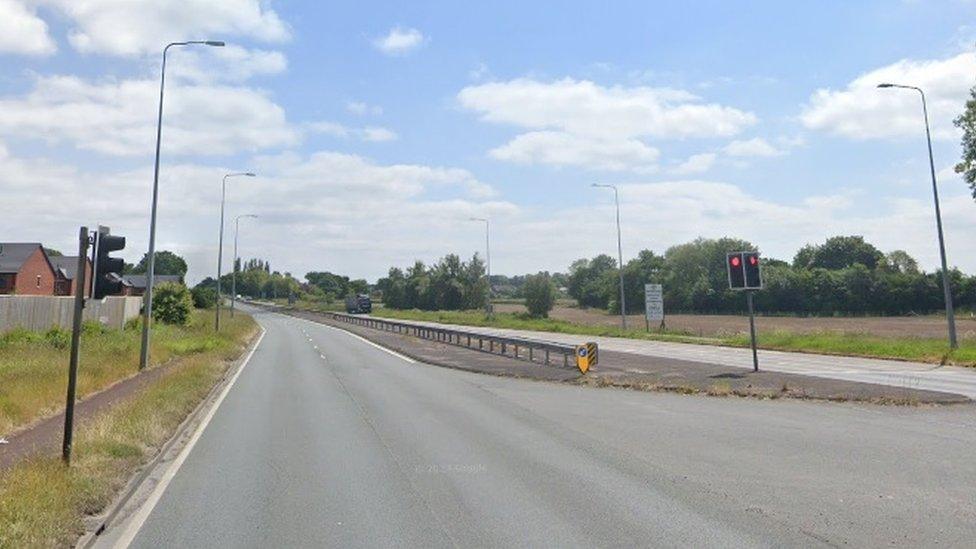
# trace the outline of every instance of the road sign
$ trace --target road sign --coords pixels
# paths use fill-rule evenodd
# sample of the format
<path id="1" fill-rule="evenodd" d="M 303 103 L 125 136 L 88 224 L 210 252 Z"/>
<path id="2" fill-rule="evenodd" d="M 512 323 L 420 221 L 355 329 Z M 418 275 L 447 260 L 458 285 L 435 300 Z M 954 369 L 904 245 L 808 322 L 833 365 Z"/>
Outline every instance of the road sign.
<path id="1" fill-rule="evenodd" d="M 645 314 L 648 322 L 652 321 L 659 322 L 664 320 L 663 286 L 660 284 L 645 284 Z"/>
<path id="2" fill-rule="evenodd" d="M 580 371 L 585 374 L 591 367 L 597 365 L 599 357 L 597 344 L 594 342 L 588 342 L 588 343 L 576 346 L 576 351 L 577 365 Z"/>

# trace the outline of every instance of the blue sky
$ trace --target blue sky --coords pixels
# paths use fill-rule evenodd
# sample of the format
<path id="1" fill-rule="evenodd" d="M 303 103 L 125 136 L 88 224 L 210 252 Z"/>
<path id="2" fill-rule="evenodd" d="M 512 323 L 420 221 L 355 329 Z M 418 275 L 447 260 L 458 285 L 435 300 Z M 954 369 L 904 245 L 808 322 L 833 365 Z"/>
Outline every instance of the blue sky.
<path id="1" fill-rule="evenodd" d="M 169 39 L 224 39 L 229 47 L 177 50 L 169 59 L 158 245 L 187 255 L 193 281 L 215 270 L 220 175 L 229 171 L 255 169 L 255 180 L 231 180 L 227 217 L 256 212 L 260 219 L 242 222 L 242 254 L 269 257 L 275 267 L 295 274 L 325 269 L 376 279 L 392 265 L 481 250 L 481 229 L 469 216 L 492 217 L 494 271 L 512 273 L 565 269 L 574 258 L 614 251 L 612 196 L 588 185 L 596 181 L 620 185 L 626 256 L 648 247 L 657 251 L 698 236 L 736 236 L 752 240 L 768 255 L 788 259 L 801 245 L 835 234 L 862 234 L 885 250 L 905 248 L 927 268 L 936 266 L 931 198 L 918 98 L 905 91 L 873 89 L 880 78 L 924 86 L 929 96 L 951 264 L 976 272 L 976 206 L 951 166 L 959 158 L 958 133 L 950 124 L 976 80 L 976 2 L 613 2 L 376 2 L 338 3 L 237 0 L 124 1 L 10 0 L 0 6 L 0 119 L 0 241 L 38 240 L 67 251 L 79 224 L 107 223 L 130 240 L 125 254 L 134 260 L 145 250 L 160 50 Z"/>

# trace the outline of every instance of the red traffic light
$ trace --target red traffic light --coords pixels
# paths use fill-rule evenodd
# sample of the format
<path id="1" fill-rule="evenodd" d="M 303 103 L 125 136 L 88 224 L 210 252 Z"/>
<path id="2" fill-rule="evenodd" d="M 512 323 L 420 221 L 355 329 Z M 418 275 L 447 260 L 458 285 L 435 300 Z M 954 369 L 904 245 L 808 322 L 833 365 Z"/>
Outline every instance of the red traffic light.
<path id="1" fill-rule="evenodd" d="M 739 267 L 741 262 L 740 258 L 737 254 L 736 256 L 732 256 L 730 259 L 730 264 L 734 267 Z"/>
<path id="2" fill-rule="evenodd" d="M 748 260 L 749 260 L 750 265 L 754 266 L 758 264 L 758 259 L 755 255 L 750 255 Z"/>

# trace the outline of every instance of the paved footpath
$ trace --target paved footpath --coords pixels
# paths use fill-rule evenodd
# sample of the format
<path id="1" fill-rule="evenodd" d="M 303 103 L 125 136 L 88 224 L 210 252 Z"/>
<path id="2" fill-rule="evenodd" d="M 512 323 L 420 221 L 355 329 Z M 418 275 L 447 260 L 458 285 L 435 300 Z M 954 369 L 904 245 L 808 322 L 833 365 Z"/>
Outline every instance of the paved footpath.
<path id="1" fill-rule="evenodd" d="M 765 370 L 915 389 L 920 389 L 953 393 L 976 399 L 976 368 L 945 366 L 914 362 L 760 350 L 759 354 L 760 368 Z M 751 349 L 608 337 L 598 337 L 546 332 L 466 326 L 428 322 L 396 320 L 421 325 L 438 326 L 502 336 L 512 336 L 570 344 L 594 341 L 604 350 L 742 368 L 753 369 Z"/>
<path id="2" fill-rule="evenodd" d="M 339 329 L 275 313 L 257 312 L 255 316 L 268 332 L 179 466 L 165 475 L 157 501 L 105 533 L 100 543 L 152 547 L 669 547 L 970 546 L 976 537 L 976 408 L 969 406 L 922 408 L 708 398 L 585 387 L 484 375 L 433 366 L 403 358 Z"/>

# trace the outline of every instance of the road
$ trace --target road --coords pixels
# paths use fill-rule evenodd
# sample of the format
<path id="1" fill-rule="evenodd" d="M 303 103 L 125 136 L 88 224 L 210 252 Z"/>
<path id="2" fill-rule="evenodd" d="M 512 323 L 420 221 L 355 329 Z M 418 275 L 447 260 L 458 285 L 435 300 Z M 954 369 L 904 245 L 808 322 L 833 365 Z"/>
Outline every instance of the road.
<path id="1" fill-rule="evenodd" d="M 976 410 L 972 406 L 904 408 L 699 397 L 593 388 L 481 375 L 422 364 L 391 354 L 339 329 L 262 311 L 254 314 L 268 332 L 154 507 L 143 508 L 148 518 L 121 524 L 104 535 L 105 543 L 128 531 L 134 547 L 291 547 L 674 546 L 719 547 L 742 546 L 920 545 L 967 546 L 976 538 Z"/>
<path id="2" fill-rule="evenodd" d="M 976 369 L 905 361 L 760 350 L 759 355 L 760 367 L 765 370 L 843 380 L 953 393 L 976 399 Z M 428 322 L 397 320 L 415 324 L 445 327 L 509 337 L 522 337 L 576 345 L 585 341 L 595 341 L 605 350 L 749 369 L 753 368 L 751 349 L 608 337 L 584 336 L 560 333 L 466 326 Z"/>

